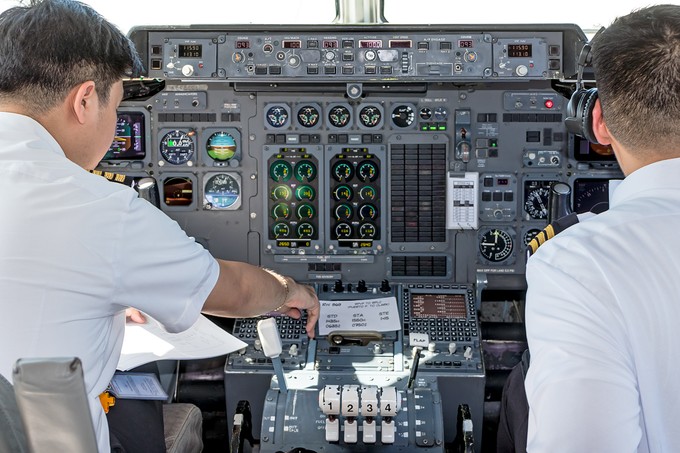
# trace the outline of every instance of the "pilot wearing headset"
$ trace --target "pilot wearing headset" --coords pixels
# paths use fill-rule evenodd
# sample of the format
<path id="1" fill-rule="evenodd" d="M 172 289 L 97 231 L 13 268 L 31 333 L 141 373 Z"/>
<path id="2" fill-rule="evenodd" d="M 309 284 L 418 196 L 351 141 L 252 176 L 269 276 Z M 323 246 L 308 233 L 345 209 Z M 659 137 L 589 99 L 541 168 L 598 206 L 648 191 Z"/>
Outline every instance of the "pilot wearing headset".
<path id="1" fill-rule="evenodd" d="M 571 100 L 572 119 L 582 129 L 578 133 L 593 142 L 612 146 L 625 178 L 612 194 L 609 210 L 570 227 L 540 247 L 527 261 L 526 325 L 531 361 L 525 383 L 529 405 L 528 452 L 661 452 L 680 451 L 680 431 L 676 428 L 680 415 L 680 353 L 677 330 L 680 321 L 680 243 L 675 239 L 680 229 L 680 5 L 661 5 L 641 9 L 619 18 L 593 40 L 591 54 L 598 89 L 579 90 Z"/>
<path id="2" fill-rule="evenodd" d="M 278 274 L 251 265 L 216 259 L 183 232 L 179 225 L 130 189 L 90 173 L 109 149 L 116 127 L 118 106 L 123 96 L 123 77 L 138 75 L 141 64 L 130 40 L 88 6 L 72 0 L 37 0 L 26 6 L 11 8 L 0 15 L 0 188 L 0 312 L 0 374 L 11 380 L 12 366 L 18 358 L 78 356 L 81 360 L 100 452 L 110 451 L 108 426 L 98 397 L 106 388 L 116 368 L 124 332 L 126 307 L 134 307 L 150 315 L 172 332 L 183 331 L 192 325 L 201 311 L 220 316 L 252 316 L 273 311 L 299 318 L 301 309 L 308 312 L 307 332 L 311 337 L 319 314 L 319 303 L 313 289 Z M 153 435 L 142 422 L 143 434 L 128 451 L 165 451 L 164 443 L 151 447 L 144 442 Z"/>

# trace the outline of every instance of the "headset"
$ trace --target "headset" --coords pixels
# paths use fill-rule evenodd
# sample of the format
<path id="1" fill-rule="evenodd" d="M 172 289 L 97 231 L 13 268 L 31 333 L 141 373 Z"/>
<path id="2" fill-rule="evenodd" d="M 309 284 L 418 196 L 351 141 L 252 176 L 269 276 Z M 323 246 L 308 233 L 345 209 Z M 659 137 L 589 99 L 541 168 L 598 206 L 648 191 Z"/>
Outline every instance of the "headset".
<path id="1" fill-rule="evenodd" d="M 589 42 L 584 45 L 579 56 L 578 63 L 577 79 L 575 90 L 568 103 L 565 121 L 565 126 L 569 132 L 584 138 L 594 144 L 598 144 L 592 125 L 592 114 L 595 102 L 598 98 L 598 92 L 597 88 L 584 89 L 583 75 L 584 69 L 592 64 L 592 42 L 606 29 L 602 26 Z"/>

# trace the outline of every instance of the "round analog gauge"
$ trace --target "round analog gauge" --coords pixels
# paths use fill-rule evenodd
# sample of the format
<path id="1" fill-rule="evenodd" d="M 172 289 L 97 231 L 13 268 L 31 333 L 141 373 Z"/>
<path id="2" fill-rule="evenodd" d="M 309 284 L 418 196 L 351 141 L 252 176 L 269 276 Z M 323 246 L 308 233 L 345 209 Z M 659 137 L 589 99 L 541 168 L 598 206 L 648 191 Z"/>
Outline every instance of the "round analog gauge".
<path id="1" fill-rule="evenodd" d="M 437 121 L 446 121 L 448 117 L 448 109 L 445 107 L 436 107 L 434 111 L 434 119 Z"/>
<path id="2" fill-rule="evenodd" d="M 320 111 L 314 106 L 309 105 L 301 107 L 298 111 L 297 116 L 299 122 L 302 126 L 307 128 L 311 128 L 315 126 L 319 123 L 320 115 Z"/>
<path id="3" fill-rule="evenodd" d="M 375 206 L 371 204 L 363 204 L 359 209 L 359 215 L 362 221 L 363 220 L 372 220 L 376 218 L 377 216 L 377 210 Z"/>
<path id="4" fill-rule="evenodd" d="M 273 228 L 274 237 L 278 239 L 279 238 L 285 238 L 289 236 L 290 232 L 290 227 L 286 223 L 282 223 L 280 222 L 276 224 L 275 224 Z"/>
<path id="5" fill-rule="evenodd" d="M 206 184 L 205 189 L 205 201 L 214 209 L 226 209 L 231 207 L 235 207 L 236 203 L 240 201 L 240 184 L 233 176 L 226 174 L 218 174 L 211 177 Z"/>
<path id="6" fill-rule="evenodd" d="M 365 186 L 360 189 L 360 190 L 359 194 L 362 200 L 374 200 L 376 197 L 376 189 L 370 186 Z"/>
<path id="7" fill-rule="evenodd" d="M 299 185 L 295 190 L 295 195 L 298 200 L 304 200 L 313 201 L 315 198 L 315 192 L 314 188 L 308 185 Z"/>
<path id="8" fill-rule="evenodd" d="M 331 125 L 337 128 L 342 128 L 348 125 L 351 118 L 351 114 L 349 109 L 345 106 L 339 105 L 341 106 L 336 106 L 330 109 L 328 113 L 328 119 Z"/>
<path id="9" fill-rule="evenodd" d="M 335 209 L 335 216 L 337 220 L 350 220 L 352 216 L 353 212 L 351 207 L 347 204 L 339 204 Z"/>
<path id="10" fill-rule="evenodd" d="M 353 197 L 353 191 L 350 186 L 346 185 L 338 185 L 333 191 L 333 195 L 336 201 L 350 201 Z"/>
<path id="11" fill-rule="evenodd" d="M 290 210 L 289 206 L 285 203 L 276 203 L 272 208 L 272 217 L 276 220 L 284 220 L 290 218 Z"/>
<path id="12" fill-rule="evenodd" d="M 314 218 L 315 212 L 314 207 L 308 204 L 301 204 L 297 209 L 297 215 L 300 220 L 309 219 L 310 219 Z"/>
<path id="13" fill-rule="evenodd" d="M 382 112 L 378 107 L 374 106 L 365 106 L 360 110 L 359 115 L 359 120 L 364 127 L 371 128 L 375 127 L 381 123 L 382 117 Z"/>
<path id="14" fill-rule="evenodd" d="M 352 227 L 347 223 L 342 222 L 344 223 L 339 223 L 335 228 L 335 233 L 337 238 L 340 239 L 347 239 L 351 237 L 352 233 Z"/>
<path id="15" fill-rule="evenodd" d="M 307 160 L 300 160 L 295 166 L 295 175 L 297 180 L 301 182 L 310 182 L 314 180 L 316 176 L 316 166 L 311 162 Z"/>
<path id="16" fill-rule="evenodd" d="M 524 245 L 528 245 L 541 231 L 542 230 L 535 228 L 527 230 L 524 234 L 523 239 Z"/>
<path id="17" fill-rule="evenodd" d="M 433 114 L 432 110 L 430 108 L 426 107 L 425 107 L 420 110 L 419 115 L 421 119 L 426 120 L 426 121 L 431 119 Z"/>
<path id="18" fill-rule="evenodd" d="M 370 161 L 362 161 L 357 167 L 357 173 L 359 177 L 362 181 L 374 181 L 378 178 L 379 174 L 378 168 L 374 162 Z"/>
<path id="19" fill-rule="evenodd" d="M 533 219 L 546 219 L 548 216 L 548 208 L 550 193 L 549 189 L 545 187 L 540 187 L 534 189 L 527 193 L 524 208 L 527 213 Z"/>
<path id="20" fill-rule="evenodd" d="M 309 223 L 305 222 L 298 225 L 297 230 L 298 237 L 302 239 L 308 239 L 312 238 L 315 232 L 315 229 L 313 225 Z"/>
<path id="21" fill-rule="evenodd" d="M 392 120 L 395 125 L 402 128 L 408 127 L 412 125 L 415 119 L 415 113 L 413 109 L 410 105 L 399 105 L 393 109 L 392 114 Z"/>
<path id="22" fill-rule="evenodd" d="M 332 174 L 335 179 L 340 182 L 345 181 L 349 181 L 353 177 L 354 171 L 352 164 L 348 161 L 344 160 L 340 160 L 333 165 L 332 170 Z"/>
<path id="23" fill-rule="evenodd" d="M 276 105 L 269 108 L 266 113 L 266 117 L 267 123 L 271 126 L 275 128 L 279 128 L 283 127 L 287 124 L 289 117 L 288 111 L 284 106 Z"/>
<path id="24" fill-rule="evenodd" d="M 209 157 L 217 161 L 226 161 L 232 159 L 236 153 L 237 149 L 237 145 L 233 136 L 225 132 L 218 132 L 211 135 L 208 140 L 206 146 Z"/>
<path id="25" fill-rule="evenodd" d="M 273 180 L 279 182 L 283 182 L 287 181 L 291 178 L 292 174 L 292 167 L 290 163 L 283 160 L 279 160 L 272 163 L 270 167 L 270 175 Z"/>
<path id="26" fill-rule="evenodd" d="M 290 200 L 292 196 L 292 192 L 291 188 L 285 185 L 278 185 L 272 189 L 271 194 L 272 199 L 277 200 L 286 200 L 284 201 Z"/>
<path id="27" fill-rule="evenodd" d="M 187 163 L 192 157 L 195 150 L 195 146 L 192 137 L 194 133 L 193 131 L 189 132 L 178 130 L 174 130 L 164 135 L 160 143 L 160 151 L 162 156 L 169 164 L 180 165 Z"/>
<path id="28" fill-rule="evenodd" d="M 511 254 L 513 250 L 513 240 L 509 233 L 503 230 L 497 229 L 493 229 L 485 232 L 481 237 L 479 248 L 481 255 L 490 262 L 499 262 L 508 258 Z"/>
<path id="29" fill-rule="evenodd" d="M 376 234 L 376 229 L 374 225 L 369 223 L 362 224 L 359 230 L 359 234 L 361 238 L 370 239 L 374 238 Z"/>

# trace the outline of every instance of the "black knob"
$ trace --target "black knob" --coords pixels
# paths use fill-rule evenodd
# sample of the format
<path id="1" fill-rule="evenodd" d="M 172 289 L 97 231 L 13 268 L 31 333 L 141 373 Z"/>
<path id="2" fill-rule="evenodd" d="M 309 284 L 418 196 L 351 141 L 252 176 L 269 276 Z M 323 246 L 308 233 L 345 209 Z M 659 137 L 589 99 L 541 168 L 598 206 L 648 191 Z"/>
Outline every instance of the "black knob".
<path id="1" fill-rule="evenodd" d="M 337 293 L 341 293 L 344 291 L 344 287 L 342 281 L 340 280 L 336 280 L 334 286 L 334 291 Z"/>
<path id="2" fill-rule="evenodd" d="M 367 290 L 366 282 L 364 280 L 360 280 L 357 285 L 357 292 L 362 293 L 366 292 Z"/>
<path id="3" fill-rule="evenodd" d="M 387 293 L 391 291 L 391 287 L 387 279 L 382 280 L 380 290 L 382 292 L 383 292 Z"/>

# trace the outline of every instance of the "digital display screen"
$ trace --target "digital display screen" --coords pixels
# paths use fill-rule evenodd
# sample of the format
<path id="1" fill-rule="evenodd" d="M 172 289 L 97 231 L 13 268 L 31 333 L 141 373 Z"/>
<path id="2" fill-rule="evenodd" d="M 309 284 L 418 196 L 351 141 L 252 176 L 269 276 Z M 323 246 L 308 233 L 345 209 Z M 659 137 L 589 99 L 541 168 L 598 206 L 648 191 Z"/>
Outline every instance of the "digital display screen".
<path id="1" fill-rule="evenodd" d="M 615 161 L 616 159 L 613 150 L 610 145 L 594 144 L 583 138 L 576 136 L 574 138 L 574 159 L 578 161 L 590 162 L 595 161 Z"/>
<path id="2" fill-rule="evenodd" d="M 236 50 L 237 49 L 249 49 L 250 47 L 250 41 L 246 40 L 237 40 L 235 43 Z"/>
<path id="3" fill-rule="evenodd" d="M 581 213 L 589 212 L 600 213 L 607 210 L 609 205 L 609 179 L 575 179 L 573 191 L 574 195 L 573 211 L 580 214 Z"/>
<path id="4" fill-rule="evenodd" d="M 114 139 L 112 144 L 102 160 L 140 160 L 144 158 L 146 153 L 145 138 L 145 115 L 141 112 L 119 112 Z"/>
<path id="5" fill-rule="evenodd" d="M 461 48 L 472 48 L 474 47 L 473 42 L 473 40 L 469 39 L 471 40 L 459 40 L 458 43 L 458 47 Z"/>
<path id="6" fill-rule="evenodd" d="M 198 44 L 187 44 L 183 45 L 181 43 L 178 47 L 178 58 L 202 58 L 202 45 Z"/>
<path id="7" fill-rule="evenodd" d="M 411 301 L 411 313 L 414 318 L 467 318 L 465 294 L 427 294 L 412 294 Z"/>
<path id="8" fill-rule="evenodd" d="M 329 48 L 331 49 L 338 48 L 338 41 L 336 40 L 324 40 L 323 43 L 323 48 Z"/>
<path id="9" fill-rule="evenodd" d="M 411 48 L 412 46 L 412 41 L 410 40 L 390 40 L 389 43 L 389 47 L 392 48 Z"/>
<path id="10" fill-rule="evenodd" d="M 508 44 L 507 49 L 508 53 L 508 57 L 514 58 L 519 57 L 527 58 L 532 57 L 532 44 Z"/>
<path id="11" fill-rule="evenodd" d="M 362 48 L 381 48 L 382 46 L 382 40 L 359 40 L 359 47 Z"/>
<path id="12" fill-rule="evenodd" d="M 301 47 L 301 41 L 299 40 L 284 40 L 282 44 L 284 49 L 300 49 Z"/>

